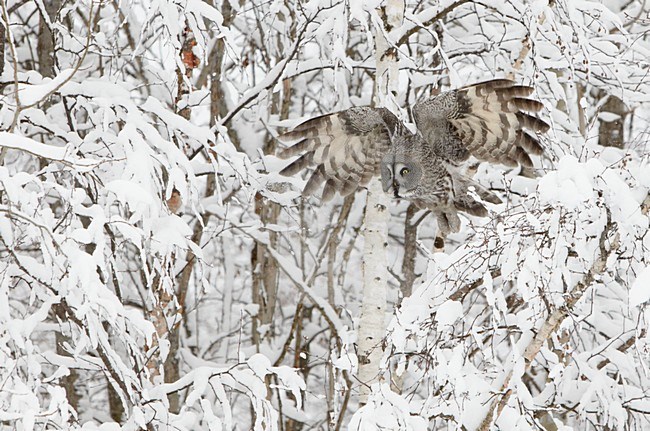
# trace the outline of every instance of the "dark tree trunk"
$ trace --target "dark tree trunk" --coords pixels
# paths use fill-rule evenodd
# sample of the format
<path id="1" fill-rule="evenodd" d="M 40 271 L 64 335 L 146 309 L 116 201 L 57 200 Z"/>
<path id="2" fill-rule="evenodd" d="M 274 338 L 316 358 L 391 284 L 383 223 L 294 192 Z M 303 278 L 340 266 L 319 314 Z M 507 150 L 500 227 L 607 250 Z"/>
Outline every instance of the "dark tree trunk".
<path id="1" fill-rule="evenodd" d="M 615 96 L 609 95 L 607 100 L 601 109 L 601 114 L 606 114 L 605 118 L 599 120 L 599 145 L 606 147 L 624 148 L 624 127 L 625 119 L 628 113 L 627 108 L 622 100 Z M 618 117 L 612 121 L 608 121 L 612 115 Z"/>

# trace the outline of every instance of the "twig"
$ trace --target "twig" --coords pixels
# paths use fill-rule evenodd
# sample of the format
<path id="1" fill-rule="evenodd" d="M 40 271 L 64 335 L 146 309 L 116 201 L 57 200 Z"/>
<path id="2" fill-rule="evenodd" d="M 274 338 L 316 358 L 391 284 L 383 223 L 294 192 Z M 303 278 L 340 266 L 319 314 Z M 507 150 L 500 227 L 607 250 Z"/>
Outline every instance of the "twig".
<path id="1" fill-rule="evenodd" d="M 445 8 L 433 17 L 422 24 L 422 26 L 415 26 L 406 31 L 401 37 L 397 43 L 398 46 L 405 44 L 408 40 L 408 38 L 420 30 L 421 28 L 430 26 L 434 24 L 441 19 L 442 19 L 450 12 L 456 8 L 464 4 L 469 2 L 469 0 L 458 0 Z"/>
<path id="2" fill-rule="evenodd" d="M 587 290 L 596 280 L 599 275 L 605 270 L 608 257 L 618 248 L 618 234 L 613 239 L 608 250 L 605 243 L 616 225 L 611 220 L 611 213 L 607 209 L 607 223 L 601 234 L 599 242 L 600 257 L 596 259 L 582 281 L 578 283 L 569 294 L 564 305 L 551 313 L 526 348 L 523 355 L 525 362 L 525 372 L 530 369 L 535 358 L 544 344 L 558 328 Z M 511 370 L 506 377 L 501 387 L 502 396 L 494 400 L 478 431 L 488 431 L 491 427 L 493 422 L 497 420 L 508 402 L 513 390 L 508 388 L 513 374 Z"/>
<path id="3" fill-rule="evenodd" d="M 233 117 L 250 103 L 259 97 L 261 90 L 268 90 L 274 87 L 283 75 L 283 73 L 289 63 L 299 51 L 302 46 L 303 37 L 308 27 L 315 19 L 319 15 L 316 13 L 313 17 L 307 19 L 296 40 L 288 56 L 282 60 L 280 70 L 276 72 L 276 76 L 268 83 L 261 88 L 242 101 L 219 122 L 220 125 L 226 125 L 231 121 Z"/>

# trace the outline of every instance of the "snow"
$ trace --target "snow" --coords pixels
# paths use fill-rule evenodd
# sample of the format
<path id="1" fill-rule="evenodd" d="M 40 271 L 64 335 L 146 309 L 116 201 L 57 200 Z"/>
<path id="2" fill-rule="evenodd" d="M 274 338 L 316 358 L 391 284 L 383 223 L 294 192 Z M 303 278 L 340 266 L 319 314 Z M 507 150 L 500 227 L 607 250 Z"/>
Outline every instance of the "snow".
<path id="1" fill-rule="evenodd" d="M 559 204 L 569 209 L 576 209 L 595 198 L 592 186 L 593 177 L 583 164 L 578 162 L 578 159 L 573 156 L 565 156 L 559 161 L 557 170 L 546 175 L 539 181 L 538 192 L 540 197 L 543 201 L 555 204 Z M 592 162 L 598 166 L 597 160 Z"/>
<path id="2" fill-rule="evenodd" d="M 645 303 L 650 299 L 650 267 L 646 267 L 639 273 L 637 277 L 634 281 L 631 287 L 629 295 L 629 302 L 631 307 L 635 307 Z"/>
<path id="3" fill-rule="evenodd" d="M 5 148 L 18 150 L 27 152 L 35 156 L 42 157 L 55 161 L 62 162 L 67 165 L 73 167 L 82 172 L 89 170 L 98 165 L 98 161 L 90 159 L 76 160 L 72 156 L 68 154 L 68 149 L 65 147 L 58 147 L 41 143 L 27 137 L 7 132 L 0 132 L 0 147 Z"/>
<path id="4" fill-rule="evenodd" d="M 156 218 L 151 220 L 151 230 L 152 250 L 163 255 L 167 255 L 177 248 L 185 248 L 188 244 L 188 239 L 192 234 L 192 229 L 180 217 L 173 215 Z M 199 248 L 198 252 L 201 253 Z"/>
<path id="5" fill-rule="evenodd" d="M 443 326 L 449 325 L 453 325 L 457 319 L 461 317 L 463 312 L 462 304 L 457 301 L 448 300 L 441 304 L 439 308 L 437 309 L 435 319 L 438 325 Z"/>
<path id="6" fill-rule="evenodd" d="M 18 88 L 18 96 L 21 104 L 25 106 L 30 106 L 42 101 L 68 81 L 75 75 L 76 70 L 72 69 L 67 69 L 59 72 L 59 74 L 54 78 L 44 78 L 40 84 L 21 84 Z"/>

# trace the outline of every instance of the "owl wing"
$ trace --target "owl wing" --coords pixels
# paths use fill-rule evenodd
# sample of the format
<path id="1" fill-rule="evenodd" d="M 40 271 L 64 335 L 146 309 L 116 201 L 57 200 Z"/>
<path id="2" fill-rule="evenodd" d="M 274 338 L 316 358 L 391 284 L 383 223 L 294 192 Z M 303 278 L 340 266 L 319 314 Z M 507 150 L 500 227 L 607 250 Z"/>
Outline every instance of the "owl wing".
<path id="1" fill-rule="evenodd" d="M 378 174 L 381 159 L 391 146 L 391 136 L 401 124 L 397 117 L 385 108 L 374 108 L 365 106 L 351 108 L 340 112 L 313 118 L 297 126 L 291 131 L 280 136 L 281 141 L 299 141 L 295 144 L 281 151 L 278 157 L 285 158 L 300 155 L 279 173 L 289 177 L 309 166 L 316 166 L 303 190 L 303 195 L 311 195 L 325 182 L 321 199 L 326 202 L 333 197 L 336 191 L 345 196 L 353 192 L 358 188 L 367 184 L 373 176 Z"/>
<path id="2" fill-rule="evenodd" d="M 534 91 L 532 87 L 516 85 L 512 80 L 497 79 L 442 93 L 435 97 L 417 103 L 412 110 L 417 128 L 438 155 L 453 162 L 462 162 L 471 155 L 480 160 L 512 166 L 520 165 L 529 167 L 533 165 L 530 155 L 542 155 L 543 148 L 537 139 L 529 132 L 545 132 L 550 128 L 547 123 L 529 114 L 540 111 L 544 106 L 538 101 L 526 98 Z"/>

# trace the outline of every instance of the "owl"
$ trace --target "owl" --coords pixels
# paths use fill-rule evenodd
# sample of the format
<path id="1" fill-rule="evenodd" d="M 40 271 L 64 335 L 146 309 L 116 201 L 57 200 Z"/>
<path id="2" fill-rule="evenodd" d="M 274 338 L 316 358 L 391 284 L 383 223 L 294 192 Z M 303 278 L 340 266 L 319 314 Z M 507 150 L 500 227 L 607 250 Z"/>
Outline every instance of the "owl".
<path id="1" fill-rule="evenodd" d="M 322 201 L 330 200 L 336 192 L 345 196 L 364 186 L 376 175 L 380 175 L 384 191 L 395 198 L 409 200 L 421 208 L 429 209 L 436 215 L 441 237 L 460 229 L 459 211 L 481 218 L 489 214 L 483 202 L 500 203 L 499 197 L 473 180 L 466 172 L 467 163 L 475 160 L 514 167 L 533 167 L 531 155 L 541 155 L 543 151 L 536 134 L 546 132 L 550 125 L 530 113 L 540 112 L 543 106 L 540 102 L 529 98 L 533 91 L 532 87 L 517 85 L 511 80 L 497 79 L 445 92 L 417 103 L 411 109 L 417 130 L 414 134 L 387 108 L 357 107 L 310 119 L 279 137 L 283 141 L 298 141 L 278 153 L 281 158 L 297 157 L 279 173 L 286 176 L 293 175 L 311 166 L 315 167 L 303 190 L 303 195 L 311 195 L 323 185 Z"/>

